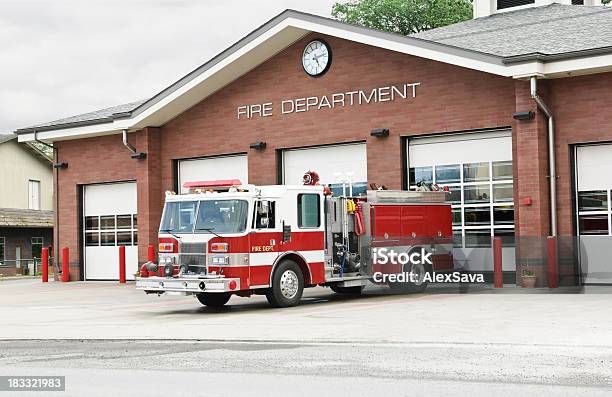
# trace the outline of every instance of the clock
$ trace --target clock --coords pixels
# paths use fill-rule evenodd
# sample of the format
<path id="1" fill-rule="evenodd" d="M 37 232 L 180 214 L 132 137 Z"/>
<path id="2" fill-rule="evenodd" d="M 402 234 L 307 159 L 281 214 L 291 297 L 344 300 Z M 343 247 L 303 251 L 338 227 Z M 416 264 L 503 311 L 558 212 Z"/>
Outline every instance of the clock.
<path id="1" fill-rule="evenodd" d="M 315 39 L 308 43 L 304 49 L 302 56 L 302 64 L 304 69 L 307 74 L 313 77 L 318 77 L 323 75 L 329 68 L 331 64 L 331 60 L 332 56 L 330 47 L 326 42 L 320 39 Z"/>

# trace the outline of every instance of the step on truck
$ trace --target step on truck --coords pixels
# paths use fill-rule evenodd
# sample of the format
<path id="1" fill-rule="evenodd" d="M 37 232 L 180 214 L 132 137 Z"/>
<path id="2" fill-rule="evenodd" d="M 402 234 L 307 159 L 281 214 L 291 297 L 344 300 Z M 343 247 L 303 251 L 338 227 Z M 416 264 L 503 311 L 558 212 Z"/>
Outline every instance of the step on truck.
<path id="1" fill-rule="evenodd" d="M 317 185 L 312 172 L 305 175 L 305 185 L 283 185 L 263 186 L 243 185 L 237 180 L 204 181 L 185 183 L 186 195 L 167 192 L 159 231 L 158 262 L 143 263 L 135 286 L 149 294 L 193 295 L 205 306 L 221 306 L 226 304 L 232 295 L 247 297 L 254 294 L 265 295 L 272 306 L 280 307 L 296 306 L 300 301 L 304 288 L 326 286 L 338 293 L 360 293 L 368 283 L 388 285 L 395 292 L 423 292 L 427 285 L 424 274 L 453 269 L 451 208 L 444 191 L 414 191 L 370 190 L 353 197 L 351 184 L 342 183 L 342 192 L 337 195 L 332 194 L 329 187 Z M 415 253 L 432 260 L 403 262 L 376 259 L 377 253 L 394 252 L 408 257 Z M 398 275 L 404 273 L 413 275 L 400 282 L 380 275 Z"/>

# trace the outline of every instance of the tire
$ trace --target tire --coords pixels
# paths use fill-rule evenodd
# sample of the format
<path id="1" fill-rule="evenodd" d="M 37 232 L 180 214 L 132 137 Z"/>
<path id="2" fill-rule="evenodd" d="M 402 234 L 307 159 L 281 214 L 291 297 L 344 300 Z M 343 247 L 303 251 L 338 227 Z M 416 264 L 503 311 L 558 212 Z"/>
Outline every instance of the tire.
<path id="1" fill-rule="evenodd" d="M 413 264 L 409 263 L 404 266 L 403 271 L 407 273 L 411 272 L 419 275 L 418 278 L 422 281 L 413 282 L 409 281 L 405 282 L 401 282 L 389 283 L 389 287 L 393 293 L 402 294 L 421 293 L 425 291 L 429 282 L 422 280 L 426 272 L 427 273 L 431 273 L 432 270 L 430 265 L 422 264 Z"/>
<path id="2" fill-rule="evenodd" d="M 201 304 L 206 306 L 213 307 L 221 307 L 225 305 L 229 300 L 232 294 L 228 293 L 200 293 L 196 295 L 197 299 L 199 300 Z"/>
<path id="3" fill-rule="evenodd" d="M 272 279 L 272 285 L 266 294 L 267 299 L 271 306 L 276 307 L 290 307 L 298 305 L 302 296 L 304 287 L 304 277 L 301 270 L 297 264 L 290 260 L 284 260 L 279 263 L 274 272 Z"/>
<path id="4" fill-rule="evenodd" d="M 330 287 L 335 293 L 342 294 L 360 295 L 362 293 L 363 287 L 364 286 L 346 287 L 341 287 L 334 284 L 330 285 Z"/>

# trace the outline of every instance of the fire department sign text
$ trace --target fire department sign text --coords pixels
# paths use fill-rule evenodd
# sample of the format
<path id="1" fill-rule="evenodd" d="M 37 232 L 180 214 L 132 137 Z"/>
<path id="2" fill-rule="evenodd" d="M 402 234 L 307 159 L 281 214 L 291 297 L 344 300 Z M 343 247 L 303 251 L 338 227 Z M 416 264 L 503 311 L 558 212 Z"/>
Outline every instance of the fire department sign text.
<path id="1" fill-rule="evenodd" d="M 401 84 L 393 85 L 374 88 L 370 90 L 360 90 L 330 94 L 326 95 L 297 98 L 282 100 L 279 107 L 282 114 L 286 114 L 306 112 L 317 110 L 334 109 L 337 107 L 344 107 L 368 104 L 382 102 L 390 102 L 400 99 L 406 100 L 416 97 L 416 89 L 421 83 L 403 83 Z M 246 119 L 251 119 L 257 117 L 268 117 L 273 115 L 275 110 L 274 103 L 270 102 L 238 106 L 237 109 L 237 117 L 239 120 Z"/>

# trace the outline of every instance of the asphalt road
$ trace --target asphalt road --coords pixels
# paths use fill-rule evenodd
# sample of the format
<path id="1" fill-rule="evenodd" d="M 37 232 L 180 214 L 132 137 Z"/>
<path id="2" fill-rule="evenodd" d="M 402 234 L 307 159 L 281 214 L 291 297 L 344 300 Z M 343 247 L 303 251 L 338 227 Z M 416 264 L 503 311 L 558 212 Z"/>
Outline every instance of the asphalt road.
<path id="1" fill-rule="evenodd" d="M 233 396 L 242 394 L 272 396 L 451 395 L 498 396 L 533 395 L 572 396 L 577 395 L 612 396 L 612 300 L 608 289 L 597 289 L 594 294 L 492 294 L 485 290 L 472 294 L 433 293 L 407 296 L 375 295 L 360 297 L 339 296 L 324 288 L 308 289 L 300 307 L 281 309 L 270 309 L 264 297 L 232 298 L 228 307 L 217 311 L 204 307 L 191 297 L 148 297 L 129 284 L 101 283 L 51 283 L 44 285 L 36 280 L 0 281 L 0 375 L 66 375 L 67 392 L 40 395 L 134 396 Z"/>
<path id="2" fill-rule="evenodd" d="M 310 396 L 345 395 L 356 396 L 445 395 L 504 396 L 527 395 L 564 396 L 609 396 L 612 392 L 612 349 L 587 347 L 503 345 L 493 344 L 415 344 L 293 343 L 158 341 L 0 341 L 0 375 L 66 375 L 66 392 L 43 393 L 39 395 L 92 396 L 127 396 L 136 395 L 159 396 Z M 37 393 L 20 393 L 29 396 Z"/>

